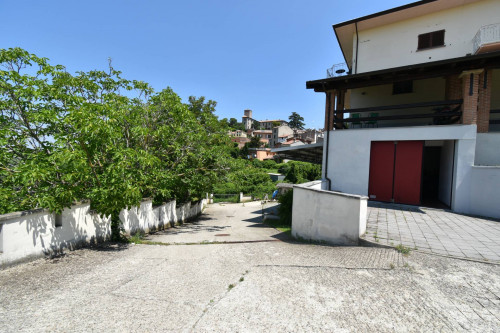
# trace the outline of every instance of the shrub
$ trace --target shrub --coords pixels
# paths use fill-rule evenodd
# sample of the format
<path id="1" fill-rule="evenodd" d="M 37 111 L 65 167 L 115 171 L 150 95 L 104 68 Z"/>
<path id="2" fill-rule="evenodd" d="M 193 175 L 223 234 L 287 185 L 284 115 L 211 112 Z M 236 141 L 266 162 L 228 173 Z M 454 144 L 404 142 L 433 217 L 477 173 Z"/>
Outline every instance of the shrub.
<path id="1" fill-rule="evenodd" d="M 280 206 L 278 207 L 278 211 L 280 218 L 281 222 L 286 225 L 291 225 L 292 221 L 293 196 L 293 190 L 288 190 L 288 191 L 281 195 L 278 199 Z"/>
<path id="2" fill-rule="evenodd" d="M 285 175 L 285 180 L 292 183 L 297 184 L 315 180 L 321 179 L 321 165 L 311 163 L 303 162 L 293 161 L 284 164 L 280 164 L 278 170 L 281 173 Z"/>

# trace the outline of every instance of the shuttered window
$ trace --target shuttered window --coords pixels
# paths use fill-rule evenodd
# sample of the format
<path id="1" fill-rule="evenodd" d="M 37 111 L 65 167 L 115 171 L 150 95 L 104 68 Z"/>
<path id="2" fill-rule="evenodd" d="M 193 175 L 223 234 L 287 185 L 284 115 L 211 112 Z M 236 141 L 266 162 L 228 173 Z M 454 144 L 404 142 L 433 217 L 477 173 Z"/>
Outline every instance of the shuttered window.
<path id="1" fill-rule="evenodd" d="M 418 36 L 418 50 L 419 50 L 440 46 L 444 46 L 444 38 L 445 30 L 442 30 L 438 31 L 422 34 Z"/>

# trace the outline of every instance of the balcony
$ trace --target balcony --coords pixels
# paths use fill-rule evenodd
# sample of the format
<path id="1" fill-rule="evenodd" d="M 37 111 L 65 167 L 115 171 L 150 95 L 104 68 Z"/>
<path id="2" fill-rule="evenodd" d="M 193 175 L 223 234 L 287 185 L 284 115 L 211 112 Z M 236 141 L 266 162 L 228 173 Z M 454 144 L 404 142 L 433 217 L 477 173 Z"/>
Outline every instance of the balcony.
<path id="1" fill-rule="evenodd" d="M 446 100 L 405 104 L 380 106 L 364 108 L 337 110 L 334 111 L 334 128 L 339 129 L 367 128 L 390 127 L 423 126 L 436 125 L 446 125 L 459 124 L 461 120 L 461 106 L 464 100 L 461 99 L 457 100 Z M 344 114 L 349 114 L 349 118 L 344 118 Z"/>
<path id="2" fill-rule="evenodd" d="M 333 67 L 327 69 L 327 78 L 329 78 L 341 76 L 350 74 L 349 71 L 349 69 L 346 63 L 339 63 L 341 64 L 336 64 L 332 66 Z"/>
<path id="3" fill-rule="evenodd" d="M 500 50 L 500 23 L 495 23 L 497 24 L 492 24 L 481 27 L 475 36 L 473 40 L 473 54 L 477 54 L 498 51 Z"/>

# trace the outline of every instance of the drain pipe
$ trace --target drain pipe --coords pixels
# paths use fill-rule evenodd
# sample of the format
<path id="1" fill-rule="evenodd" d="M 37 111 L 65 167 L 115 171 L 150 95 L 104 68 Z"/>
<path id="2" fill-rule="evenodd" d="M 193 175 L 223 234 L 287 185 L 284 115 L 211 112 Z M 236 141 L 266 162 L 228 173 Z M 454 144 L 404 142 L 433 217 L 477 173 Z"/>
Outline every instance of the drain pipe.
<path id="1" fill-rule="evenodd" d="M 327 99 L 327 114 L 328 112 L 327 118 L 326 131 L 327 129 L 326 138 L 326 143 L 325 164 L 325 178 L 328 182 L 328 189 L 330 192 L 331 188 L 331 180 L 328 176 L 328 164 L 329 144 L 329 137 L 330 129 L 329 129 L 331 118 L 331 111 L 330 113 L 331 105 L 331 93 L 328 93 L 325 88 L 325 84 L 323 82 L 323 89 L 325 92 Z"/>
<path id="2" fill-rule="evenodd" d="M 359 40 L 358 29 L 357 22 L 355 22 L 356 40 L 356 57 L 355 70 L 355 74 L 357 74 L 358 70 L 357 71 L 358 65 L 358 58 Z"/>

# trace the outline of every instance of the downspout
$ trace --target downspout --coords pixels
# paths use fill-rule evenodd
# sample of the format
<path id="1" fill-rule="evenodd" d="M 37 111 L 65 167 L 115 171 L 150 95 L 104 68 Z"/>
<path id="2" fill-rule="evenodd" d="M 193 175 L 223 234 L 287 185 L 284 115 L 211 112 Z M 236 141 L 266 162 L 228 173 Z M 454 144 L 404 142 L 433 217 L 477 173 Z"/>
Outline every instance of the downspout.
<path id="1" fill-rule="evenodd" d="M 359 40 L 358 29 L 357 22 L 355 22 L 356 38 L 356 52 L 355 69 L 355 74 L 359 73 L 358 72 L 357 67 L 358 69 L 358 58 Z"/>
<path id="2" fill-rule="evenodd" d="M 325 90 L 325 94 L 327 95 L 327 113 L 328 111 L 326 129 L 327 130 L 326 137 L 326 143 L 325 164 L 325 179 L 327 180 L 328 184 L 328 189 L 330 192 L 331 188 L 331 180 L 328 176 L 328 164 L 329 144 L 329 135 L 330 131 L 329 126 L 330 128 L 331 115 L 331 111 L 330 113 L 331 107 L 331 93 L 328 93 L 325 88 L 325 84 L 323 82 L 323 90 Z"/>

